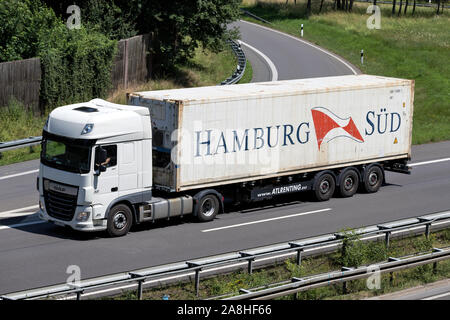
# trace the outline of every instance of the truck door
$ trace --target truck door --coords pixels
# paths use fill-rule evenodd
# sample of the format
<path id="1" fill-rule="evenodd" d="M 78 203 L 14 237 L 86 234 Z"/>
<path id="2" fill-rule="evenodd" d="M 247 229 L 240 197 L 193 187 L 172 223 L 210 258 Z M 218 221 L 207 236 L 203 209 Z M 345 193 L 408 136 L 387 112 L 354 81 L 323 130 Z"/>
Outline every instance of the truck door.
<path id="1" fill-rule="evenodd" d="M 119 143 L 119 155 L 118 159 L 119 167 L 119 197 L 126 195 L 136 193 L 138 188 L 138 165 L 137 161 L 138 157 L 137 142 L 129 142 L 125 143 Z"/>
<path id="2" fill-rule="evenodd" d="M 106 152 L 106 161 L 102 164 L 106 167 L 106 171 L 102 172 L 99 174 L 94 175 L 94 181 L 95 203 L 103 205 L 105 210 L 111 202 L 118 197 L 118 193 L 119 179 L 117 161 L 117 145 L 103 145 L 101 146 Z M 98 158 L 98 154 L 97 149 L 95 153 L 96 156 L 94 166 L 94 170 L 99 173 L 99 167 L 101 164 Z M 100 148 L 100 146 L 96 147 Z"/>

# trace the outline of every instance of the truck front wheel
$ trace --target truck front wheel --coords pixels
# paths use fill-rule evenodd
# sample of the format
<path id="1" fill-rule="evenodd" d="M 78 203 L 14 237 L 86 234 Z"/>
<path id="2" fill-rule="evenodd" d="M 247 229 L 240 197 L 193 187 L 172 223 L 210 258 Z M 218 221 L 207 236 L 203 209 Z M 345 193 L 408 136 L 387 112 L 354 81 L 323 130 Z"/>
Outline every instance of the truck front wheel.
<path id="1" fill-rule="evenodd" d="M 112 237 L 119 237 L 127 234 L 131 226 L 132 222 L 132 213 L 130 209 L 127 205 L 123 204 L 118 204 L 111 209 L 108 216 L 107 223 L 107 230 L 108 234 Z"/>
<path id="2" fill-rule="evenodd" d="M 198 202 L 196 206 L 196 215 L 198 219 L 199 220 L 203 222 L 213 220 L 218 213 L 220 208 L 219 201 L 215 195 L 211 194 L 207 194 L 198 200 Z"/>

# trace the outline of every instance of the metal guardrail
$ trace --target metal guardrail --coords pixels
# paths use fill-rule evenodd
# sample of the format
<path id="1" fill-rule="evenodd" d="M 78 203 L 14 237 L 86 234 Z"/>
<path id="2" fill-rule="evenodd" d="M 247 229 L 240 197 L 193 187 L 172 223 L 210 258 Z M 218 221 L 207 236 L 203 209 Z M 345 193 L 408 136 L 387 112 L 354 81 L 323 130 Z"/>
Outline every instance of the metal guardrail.
<path id="1" fill-rule="evenodd" d="M 247 265 L 248 272 L 252 273 L 254 265 L 257 261 L 285 254 L 297 255 L 297 264 L 301 264 L 302 255 L 308 250 L 308 254 L 316 254 L 332 247 L 336 250 L 342 245 L 345 235 L 341 233 L 335 233 L 309 239 L 300 240 L 232 253 L 160 266 L 90 279 L 81 281 L 75 285 L 70 283 L 7 294 L 0 297 L 6 300 L 35 299 L 72 294 L 76 294 L 78 299 L 87 291 L 120 285 L 126 283 L 138 283 L 137 296 L 141 300 L 143 287 L 146 281 L 159 280 L 165 277 L 176 275 L 180 277 L 195 273 L 195 288 L 197 296 L 199 292 L 200 273 L 204 272 L 212 275 L 220 273 L 217 267 L 224 267 L 243 262 Z M 354 233 L 360 236 L 363 241 L 384 236 L 387 247 L 389 244 L 389 240 L 393 233 L 409 233 L 416 229 L 425 229 L 425 234 L 429 236 L 432 225 L 437 223 L 444 224 L 450 224 L 450 210 L 418 217 L 357 229 Z"/>
<path id="2" fill-rule="evenodd" d="M 241 11 L 242 13 L 251 17 L 257 20 L 267 24 L 271 25 L 272 23 L 260 17 L 255 15 L 248 11 L 243 9 L 241 9 Z"/>
<path id="3" fill-rule="evenodd" d="M 231 48 L 237 59 L 238 63 L 237 67 L 234 73 L 228 78 L 220 83 L 220 85 L 229 85 L 237 83 L 243 76 L 245 72 L 246 66 L 246 57 L 244 52 L 241 47 L 240 43 L 237 42 L 231 39 L 227 40 L 227 41 L 231 47 Z"/>
<path id="4" fill-rule="evenodd" d="M 346 290 L 347 281 L 362 279 L 373 276 L 373 272 L 377 271 L 381 274 L 391 272 L 391 280 L 393 271 L 394 272 L 427 264 L 434 263 L 433 269 L 435 273 L 437 266 L 437 262 L 450 258 L 450 248 L 433 248 L 432 252 L 430 253 L 402 258 L 397 258 L 391 257 L 386 261 L 368 266 L 364 266 L 356 268 L 348 268 L 344 267 L 340 270 L 302 278 L 292 278 L 290 283 L 282 282 L 270 285 L 270 287 L 257 290 L 241 289 L 240 291 L 242 294 L 226 298 L 222 300 L 243 300 L 250 299 L 255 300 L 272 299 L 277 298 L 307 290 L 339 283 L 342 283 L 344 294 Z"/>
<path id="5" fill-rule="evenodd" d="M 37 137 L 30 137 L 23 139 L 13 141 L 5 142 L 0 142 L 0 153 L 6 151 L 24 147 L 29 147 L 40 144 L 43 137 L 39 136 L 35 136 Z"/>
<path id="6" fill-rule="evenodd" d="M 37 136 L 35 137 L 30 137 L 23 139 L 6 142 L 0 142 L 0 159 L 3 157 L 2 152 L 3 152 L 16 149 L 25 147 L 29 147 L 30 148 L 30 152 L 32 151 L 32 147 L 41 143 L 42 138 L 41 136 Z"/>

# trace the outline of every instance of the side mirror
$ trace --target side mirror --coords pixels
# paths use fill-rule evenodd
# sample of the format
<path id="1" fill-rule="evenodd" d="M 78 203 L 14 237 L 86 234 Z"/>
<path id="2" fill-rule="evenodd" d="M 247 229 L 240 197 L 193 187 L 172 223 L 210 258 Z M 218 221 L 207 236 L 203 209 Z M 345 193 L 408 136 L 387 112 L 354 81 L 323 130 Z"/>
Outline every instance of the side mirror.
<path id="1" fill-rule="evenodd" d="M 105 165 L 100 165 L 99 168 L 99 172 L 105 172 L 107 168 Z"/>

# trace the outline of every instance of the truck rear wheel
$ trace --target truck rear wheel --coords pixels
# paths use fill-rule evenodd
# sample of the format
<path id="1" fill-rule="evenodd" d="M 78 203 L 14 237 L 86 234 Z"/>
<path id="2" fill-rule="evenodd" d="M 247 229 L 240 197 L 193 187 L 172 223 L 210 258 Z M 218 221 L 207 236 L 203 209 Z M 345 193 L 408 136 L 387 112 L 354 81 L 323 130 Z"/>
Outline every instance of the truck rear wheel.
<path id="1" fill-rule="evenodd" d="M 364 182 L 364 191 L 368 193 L 373 193 L 378 191 L 382 184 L 384 176 L 383 170 L 379 167 L 379 166 L 375 165 L 368 168 L 365 173 Z"/>
<path id="2" fill-rule="evenodd" d="M 219 201 L 215 195 L 211 194 L 208 194 L 204 196 L 198 201 L 196 208 L 196 215 L 198 219 L 199 220 L 203 222 L 209 221 L 213 220 L 218 213 L 219 211 L 220 206 Z"/>
<path id="3" fill-rule="evenodd" d="M 352 196 L 357 192 L 359 184 L 359 177 L 357 172 L 356 171 L 352 169 L 347 169 L 349 170 L 344 171 L 342 175 L 340 176 L 339 181 L 339 193 L 341 197 L 350 197 Z"/>
<path id="4" fill-rule="evenodd" d="M 118 204 L 111 209 L 108 216 L 107 223 L 107 230 L 108 234 L 112 237 L 118 237 L 123 236 L 127 234 L 132 224 L 132 213 L 130 209 L 127 205 L 123 204 Z"/>
<path id="5" fill-rule="evenodd" d="M 317 201 L 325 201 L 329 200 L 332 196 L 335 190 L 335 182 L 334 178 L 331 174 L 327 173 L 325 173 L 317 178 L 314 184 L 314 196 Z"/>

